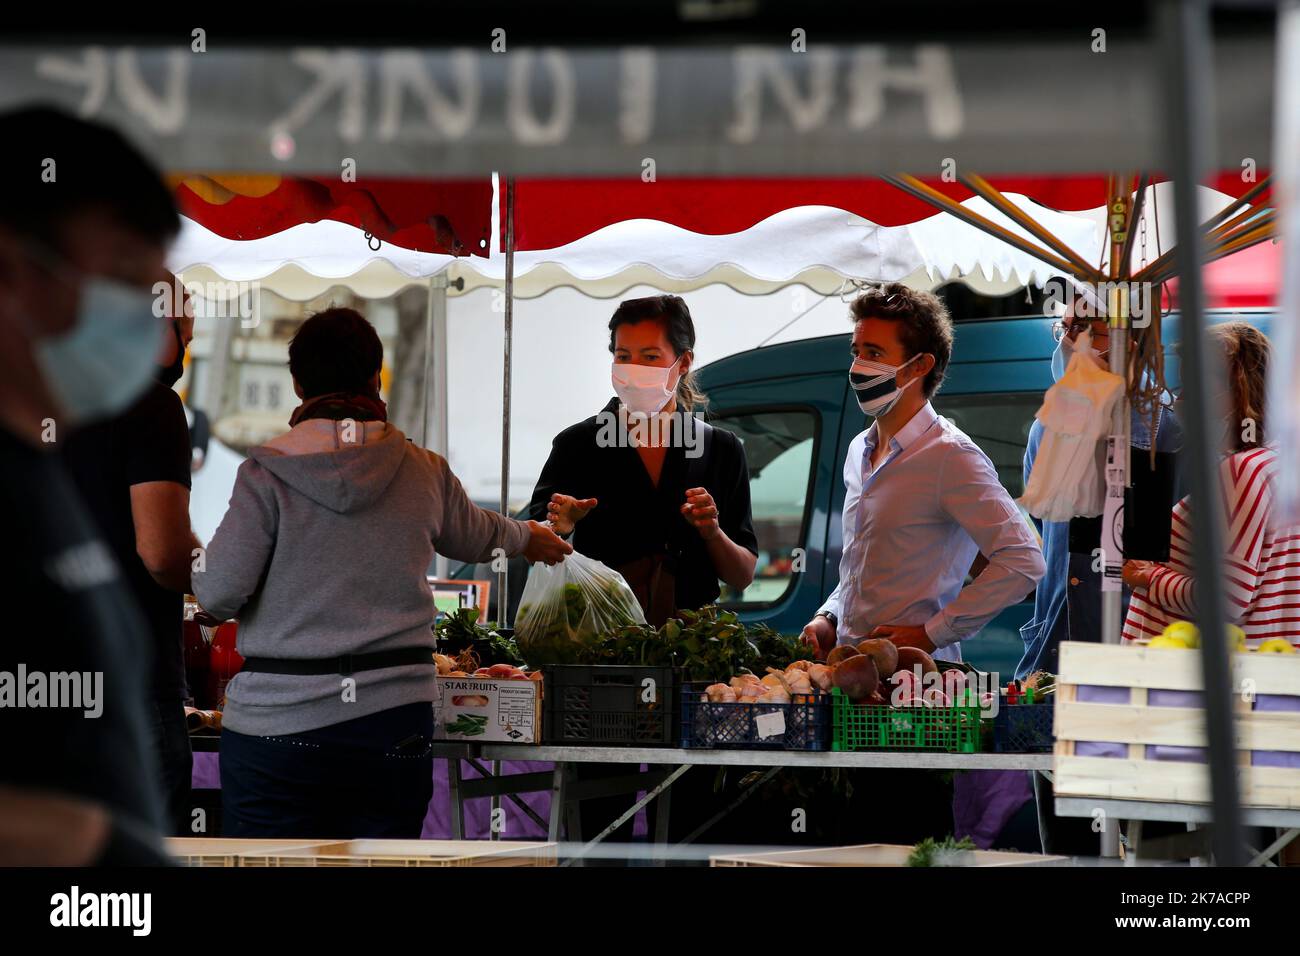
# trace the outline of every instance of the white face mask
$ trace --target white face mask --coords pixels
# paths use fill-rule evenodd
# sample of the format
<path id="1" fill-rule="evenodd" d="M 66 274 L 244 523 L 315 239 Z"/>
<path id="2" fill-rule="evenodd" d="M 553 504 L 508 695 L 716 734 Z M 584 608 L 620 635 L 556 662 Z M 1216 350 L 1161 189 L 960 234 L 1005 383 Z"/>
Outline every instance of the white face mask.
<path id="1" fill-rule="evenodd" d="M 678 365 L 679 359 L 670 366 L 664 367 L 613 363 L 611 376 L 613 387 L 619 399 L 630 413 L 646 415 L 654 415 L 663 409 L 673 397 L 673 387 L 669 387 L 669 379 L 673 370 Z"/>
<path id="2" fill-rule="evenodd" d="M 886 414 L 893 408 L 901 397 L 903 390 L 920 379 L 913 379 L 901 387 L 896 384 L 897 373 L 925 353 L 920 353 L 897 367 L 855 357 L 849 372 L 851 387 L 860 406 L 867 415 L 877 418 Z"/>
<path id="3" fill-rule="evenodd" d="M 34 358 L 50 391 L 72 423 L 82 423 L 121 412 L 142 393 L 153 377 L 154 362 L 164 330 L 154 312 L 154 294 L 110 278 L 93 275 L 82 277 L 76 323 L 71 329 L 54 337 L 38 337 L 33 343 Z"/>
<path id="4" fill-rule="evenodd" d="M 1069 361 L 1078 347 L 1067 335 L 1061 339 L 1060 346 L 1064 361 L 1064 365 L 1068 366 Z M 1108 355 L 1090 346 L 1088 349 L 1088 353 L 1100 367 L 1105 368 L 1109 367 Z"/>

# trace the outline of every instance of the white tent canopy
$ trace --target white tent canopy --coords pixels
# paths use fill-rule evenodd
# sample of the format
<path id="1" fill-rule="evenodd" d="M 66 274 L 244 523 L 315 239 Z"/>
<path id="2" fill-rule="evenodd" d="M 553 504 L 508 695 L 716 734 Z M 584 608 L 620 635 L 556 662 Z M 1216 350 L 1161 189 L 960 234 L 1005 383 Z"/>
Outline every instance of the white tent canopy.
<path id="1" fill-rule="evenodd" d="M 993 295 L 1031 284 L 1041 286 L 1059 271 L 944 212 L 904 226 L 881 226 L 830 205 L 785 209 L 741 232 L 722 235 L 698 234 L 664 222 L 642 219 L 618 222 L 559 248 L 515 253 L 515 296 L 525 300 L 568 285 L 597 298 L 613 298 L 640 284 L 680 293 L 719 283 L 749 295 L 767 294 L 794 283 L 824 294 L 832 294 L 850 278 L 879 280 L 928 279 L 927 287 L 958 275 Z M 311 299 L 340 284 L 366 298 L 384 298 L 438 274 L 465 281 L 463 291 L 504 284 L 505 256 L 495 249 L 489 258 L 457 258 L 385 245 L 373 250 L 361 229 L 331 220 L 299 225 L 268 237 L 245 241 L 228 240 L 187 219 L 168 262 L 184 279 L 213 289 L 216 299 L 240 290 L 227 284 L 253 282 L 290 300 Z M 1101 257 L 1103 211 L 1072 214 L 1056 212 L 1013 193 L 1013 201 L 1091 262 Z M 1026 238 L 1027 233 L 980 198 L 972 198 L 963 205 Z"/>

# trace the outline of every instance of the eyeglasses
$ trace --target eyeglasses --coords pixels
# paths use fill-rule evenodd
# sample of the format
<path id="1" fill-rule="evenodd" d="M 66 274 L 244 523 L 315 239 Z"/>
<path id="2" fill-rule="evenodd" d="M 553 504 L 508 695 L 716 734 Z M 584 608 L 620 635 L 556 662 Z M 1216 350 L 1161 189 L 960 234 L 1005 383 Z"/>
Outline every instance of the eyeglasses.
<path id="1" fill-rule="evenodd" d="M 1054 324 L 1052 330 L 1054 341 L 1058 343 L 1069 334 L 1072 340 L 1087 331 L 1091 331 L 1094 339 L 1110 337 L 1108 327 L 1103 331 L 1092 331 L 1092 319 L 1080 318 L 1074 320 L 1067 326 L 1063 320 Z"/>

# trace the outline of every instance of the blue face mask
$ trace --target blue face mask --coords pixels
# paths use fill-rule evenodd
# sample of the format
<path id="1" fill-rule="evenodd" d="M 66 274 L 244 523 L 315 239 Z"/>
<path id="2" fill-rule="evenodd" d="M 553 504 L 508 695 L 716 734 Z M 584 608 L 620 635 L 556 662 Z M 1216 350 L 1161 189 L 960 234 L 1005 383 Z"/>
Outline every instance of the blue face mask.
<path id="1" fill-rule="evenodd" d="M 119 281 L 99 276 L 87 276 L 82 280 L 76 323 L 68 332 L 36 341 L 33 352 L 46 384 L 72 424 L 107 417 L 126 409 L 143 391 L 153 376 L 164 327 L 154 311 L 154 294 Z"/>
<path id="2" fill-rule="evenodd" d="M 1063 377 L 1068 359 L 1066 352 L 1066 344 L 1069 340 L 1064 337 L 1056 343 L 1056 347 L 1051 357 L 1051 372 L 1054 381 L 1058 381 Z"/>
<path id="3" fill-rule="evenodd" d="M 1051 370 L 1054 381 L 1059 381 L 1063 376 L 1070 360 L 1075 350 L 1075 343 L 1067 337 L 1063 337 L 1057 344 L 1051 358 Z M 1088 350 L 1101 367 L 1107 367 L 1107 356 L 1093 347 Z"/>

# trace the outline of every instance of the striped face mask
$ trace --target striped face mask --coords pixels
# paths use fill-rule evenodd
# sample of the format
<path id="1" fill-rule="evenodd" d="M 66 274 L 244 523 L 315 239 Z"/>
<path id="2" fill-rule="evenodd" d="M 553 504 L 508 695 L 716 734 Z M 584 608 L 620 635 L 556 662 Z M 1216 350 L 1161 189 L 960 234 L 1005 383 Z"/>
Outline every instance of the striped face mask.
<path id="1" fill-rule="evenodd" d="M 888 413 L 901 397 L 903 390 L 918 379 L 913 379 L 900 388 L 897 384 L 897 374 L 923 354 L 919 353 L 901 365 L 893 366 L 855 357 L 849 371 L 850 383 L 860 407 L 868 416 L 879 417 Z"/>

